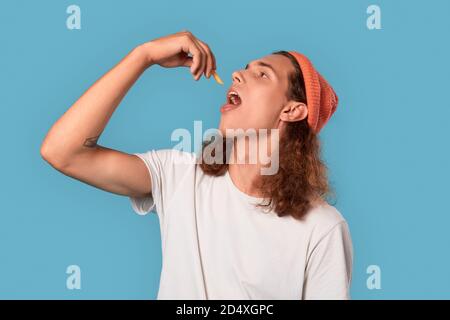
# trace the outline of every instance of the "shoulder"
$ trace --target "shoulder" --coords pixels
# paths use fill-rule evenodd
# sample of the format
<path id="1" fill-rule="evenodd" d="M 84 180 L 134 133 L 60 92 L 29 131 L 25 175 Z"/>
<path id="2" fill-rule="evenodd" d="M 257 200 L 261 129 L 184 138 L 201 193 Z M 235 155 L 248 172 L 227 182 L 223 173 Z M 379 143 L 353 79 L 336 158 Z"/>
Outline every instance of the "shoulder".
<path id="1" fill-rule="evenodd" d="M 305 223 L 308 227 L 316 240 L 321 239 L 332 231 L 337 229 L 348 228 L 347 222 L 344 217 L 341 213 L 335 206 L 331 205 L 325 201 L 321 201 L 313 204 L 312 208 L 308 211 L 304 218 Z"/>
<path id="2" fill-rule="evenodd" d="M 163 148 L 165 149 L 155 149 L 147 151 L 146 154 L 148 156 L 154 158 L 158 160 L 163 164 L 182 164 L 191 165 L 196 163 L 196 154 L 194 153 L 184 151 L 176 149 Z"/>
<path id="3" fill-rule="evenodd" d="M 334 225 L 345 221 L 344 217 L 338 209 L 334 206 L 325 201 L 318 202 L 314 202 L 312 206 L 308 213 L 306 214 L 305 218 L 314 224 L 329 225 Z"/>

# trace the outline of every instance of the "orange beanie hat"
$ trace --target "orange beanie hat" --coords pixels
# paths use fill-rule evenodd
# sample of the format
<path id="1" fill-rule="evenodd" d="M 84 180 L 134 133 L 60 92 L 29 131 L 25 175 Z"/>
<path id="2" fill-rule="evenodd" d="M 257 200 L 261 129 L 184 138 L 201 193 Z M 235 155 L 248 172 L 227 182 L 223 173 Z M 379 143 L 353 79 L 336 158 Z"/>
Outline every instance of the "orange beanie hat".
<path id="1" fill-rule="evenodd" d="M 293 51 L 289 51 L 290 54 L 295 57 L 300 66 L 303 76 L 305 85 L 308 113 L 307 120 L 309 125 L 313 130 L 314 132 L 318 133 L 330 118 L 337 108 L 338 98 L 332 87 L 329 84 L 319 73 L 314 67 L 309 59 L 303 54 Z"/>

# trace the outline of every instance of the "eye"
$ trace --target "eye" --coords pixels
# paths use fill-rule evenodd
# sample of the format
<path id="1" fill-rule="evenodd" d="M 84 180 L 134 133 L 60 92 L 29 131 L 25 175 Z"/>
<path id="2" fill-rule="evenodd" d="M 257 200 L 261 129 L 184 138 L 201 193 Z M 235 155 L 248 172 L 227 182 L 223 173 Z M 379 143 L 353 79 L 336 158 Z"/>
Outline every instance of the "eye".
<path id="1" fill-rule="evenodd" d="M 263 77 L 264 75 L 267 79 L 268 77 L 266 73 L 261 71 L 260 73 L 259 71 L 259 75 Z"/>

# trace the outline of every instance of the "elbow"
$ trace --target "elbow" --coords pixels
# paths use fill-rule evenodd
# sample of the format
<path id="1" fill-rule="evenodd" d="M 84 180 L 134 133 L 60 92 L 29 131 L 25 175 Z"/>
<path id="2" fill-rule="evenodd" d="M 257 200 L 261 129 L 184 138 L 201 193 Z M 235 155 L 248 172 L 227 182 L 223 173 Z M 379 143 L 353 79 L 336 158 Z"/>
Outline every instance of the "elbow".
<path id="1" fill-rule="evenodd" d="M 40 154 L 41 158 L 47 162 L 51 161 L 50 160 L 50 151 L 48 146 L 45 141 L 41 144 L 40 150 Z"/>
<path id="2" fill-rule="evenodd" d="M 58 151 L 56 150 L 45 141 L 44 141 L 41 146 L 40 151 L 40 155 L 42 159 L 48 163 L 53 167 L 56 169 L 61 170 L 65 166 L 63 161 L 61 157 L 58 156 Z"/>

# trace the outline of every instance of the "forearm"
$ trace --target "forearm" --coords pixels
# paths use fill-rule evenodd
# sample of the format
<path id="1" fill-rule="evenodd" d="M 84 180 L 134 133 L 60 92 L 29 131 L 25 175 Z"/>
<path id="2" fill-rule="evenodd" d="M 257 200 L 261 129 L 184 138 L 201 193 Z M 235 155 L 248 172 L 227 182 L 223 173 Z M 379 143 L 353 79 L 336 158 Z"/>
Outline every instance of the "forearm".
<path id="1" fill-rule="evenodd" d="M 140 46 L 134 49 L 115 66 L 94 83 L 52 126 L 44 140 L 41 147 L 41 153 L 46 160 L 52 160 L 56 162 L 64 162 L 81 152 L 97 147 L 97 141 L 118 105 L 131 87 L 150 64 L 145 53 Z"/>

